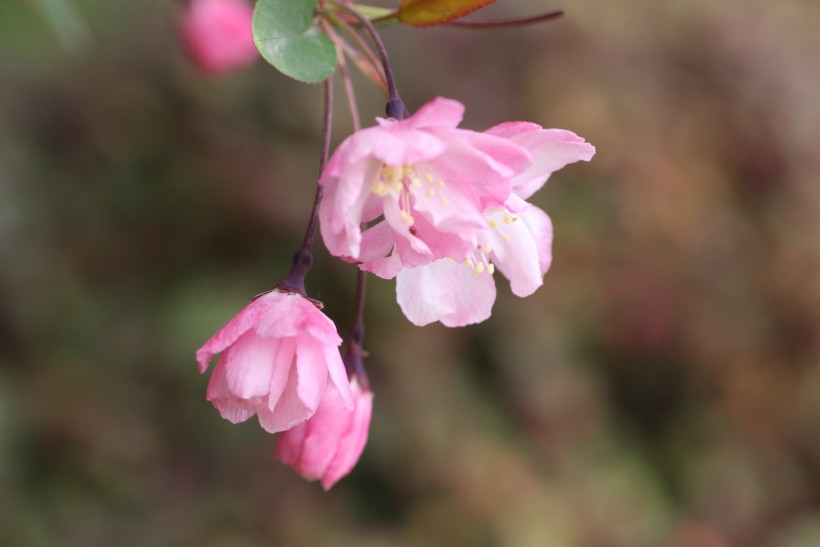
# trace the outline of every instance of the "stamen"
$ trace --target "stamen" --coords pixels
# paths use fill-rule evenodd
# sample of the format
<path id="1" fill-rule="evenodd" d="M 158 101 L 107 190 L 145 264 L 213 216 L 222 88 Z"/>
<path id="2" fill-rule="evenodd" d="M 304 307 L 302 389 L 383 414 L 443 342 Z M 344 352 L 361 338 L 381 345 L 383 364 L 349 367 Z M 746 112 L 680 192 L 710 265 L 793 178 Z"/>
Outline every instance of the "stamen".
<path id="1" fill-rule="evenodd" d="M 388 191 L 388 187 L 381 180 L 377 180 L 372 183 L 370 188 L 372 192 L 381 197 L 387 196 Z"/>
<path id="2" fill-rule="evenodd" d="M 494 264 L 490 263 L 489 262 L 487 270 L 489 274 L 489 275 L 493 275 L 495 270 L 495 268 Z"/>

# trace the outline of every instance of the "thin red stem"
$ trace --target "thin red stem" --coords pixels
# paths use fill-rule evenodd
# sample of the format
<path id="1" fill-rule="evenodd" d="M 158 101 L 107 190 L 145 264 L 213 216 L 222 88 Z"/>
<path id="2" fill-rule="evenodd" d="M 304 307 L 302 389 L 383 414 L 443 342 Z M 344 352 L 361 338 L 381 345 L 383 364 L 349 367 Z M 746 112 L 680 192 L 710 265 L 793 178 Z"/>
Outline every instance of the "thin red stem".
<path id="1" fill-rule="evenodd" d="M 352 15 L 367 32 L 376 47 L 378 53 L 381 61 L 387 86 L 388 96 L 388 100 L 386 110 L 387 115 L 395 119 L 400 120 L 404 118 L 405 107 L 399 95 L 385 46 L 378 32 L 369 19 L 353 9 L 341 4 L 335 4 L 338 8 Z"/>
<path id="2" fill-rule="evenodd" d="M 485 29 L 500 28 L 517 27 L 551 21 L 562 17 L 564 14 L 563 10 L 559 10 L 526 18 L 481 21 L 468 21 L 456 20 L 445 23 L 448 25 L 462 28 L 473 29 Z"/>

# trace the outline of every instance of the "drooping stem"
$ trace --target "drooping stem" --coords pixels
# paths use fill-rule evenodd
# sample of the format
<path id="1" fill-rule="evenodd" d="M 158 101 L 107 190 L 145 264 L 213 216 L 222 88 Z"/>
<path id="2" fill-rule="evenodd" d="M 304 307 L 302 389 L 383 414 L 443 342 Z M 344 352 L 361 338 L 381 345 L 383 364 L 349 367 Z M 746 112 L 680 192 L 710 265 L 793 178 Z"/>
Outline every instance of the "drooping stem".
<path id="1" fill-rule="evenodd" d="M 339 8 L 353 16 L 358 22 L 367 32 L 377 49 L 383 68 L 385 79 L 387 84 L 388 98 L 386 109 L 387 116 L 398 120 L 404 119 L 405 108 L 404 104 L 399 95 L 385 46 L 377 30 L 370 20 L 354 9 L 341 4 L 334 4 Z"/>
<path id="2" fill-rule="evenodd" d="M 278 289 L 307 296 L 304 281 L 313 261 L 313 254 L 312 250 L 315 233 L 318 222 L 318 211 L 323 195 L 323 187 L 317 183 L 316 191 L 308 224 L 302 245 L 293 257 L 293 264 L 289 273 L 284 280 L 277 285 Z M 323 129 L 322 134 L 322 149 L 320 158 L 319 177 L 321 177 L 329 158 L 333 111 L 333 91 L 332 76 L 324 81 L 325 100 Z"/>
<path id="3" fill-rule="evenodd" d="M 362 358 L 367 354 L 363 348 L 364 326 L 364 308 L 366 288 L 366 272 L 359 270 L 357 273 L 357 282 L 355 298 L 354 318 L 352 322 L 346 351 L 343 359 L 349 378 L 357 376 L 362 387 L 369 389 L 369 384 L 367 375 Z"/>
<path id="4" fill-rule="evenodd" d="M 445 23 L 448 25 L 462 28 L 475 29 L 487 29 L 496 28 L 517 27 L 551 21 L 561 17 L 565 14 L 562 10 L 559 10 L 543 14 L 524 18 L 482 21 L 468 21 L 456 20 Z"/>

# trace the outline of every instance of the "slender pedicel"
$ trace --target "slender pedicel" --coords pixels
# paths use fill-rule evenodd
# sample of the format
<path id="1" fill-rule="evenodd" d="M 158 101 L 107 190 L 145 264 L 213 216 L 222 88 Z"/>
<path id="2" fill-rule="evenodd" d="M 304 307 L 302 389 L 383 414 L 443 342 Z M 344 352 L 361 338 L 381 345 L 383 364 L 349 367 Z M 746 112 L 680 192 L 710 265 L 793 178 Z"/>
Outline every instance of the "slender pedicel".
<path id="1" fill-rule="evenodd" d="M 334 4 L 340 9 L 352 15 L 362 26 L 368 33 L 375 45 L 379 54 L 383 68 L 388 90 L 388 101 L 386 107 L 386 112 L 387 116 L 398 120 L 403 120 L 405 113 L 405 106 L 399 95 L 385 46 L 378 32 L 369 19 L 355 10 L 340 4 Z"/>
<path id="2" fill-rule="evenodd" d="M 304 281 L 313 261 L 312 249 L 318 218 L 318 211 L 323 195 L 323 189 L 321 185 L 317 184 L 312 210 L 302 245 L 294 255 L 292 268 L 286 278 L 275 287 L 286 292 L 301 294 L 307 298 Z M 332 76 L 325 80 L 325 113 L 323 126 L 322 149 L 320 160 L 319 177 L 320 177 L 328 161 L 330 145 L 333 110 L 333 91 Z"/>

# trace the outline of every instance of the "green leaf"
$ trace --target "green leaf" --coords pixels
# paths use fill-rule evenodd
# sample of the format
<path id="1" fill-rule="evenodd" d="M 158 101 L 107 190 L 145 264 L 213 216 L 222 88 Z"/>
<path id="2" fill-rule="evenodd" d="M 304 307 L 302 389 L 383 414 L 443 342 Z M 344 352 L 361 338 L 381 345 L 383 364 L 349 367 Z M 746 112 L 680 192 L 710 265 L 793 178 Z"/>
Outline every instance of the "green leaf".
<path id="1" fill-rule="evenodd" d="M 272 65 L 286 75 L 303 82 L 312 83 L 321 81 L 332 75 L 336 67 L 337 60 L 335 46 L 331 39 L 314 25 L 313 21 L 317 6 L 317 0 L 258 0 L 254 9 L 253 24 L 254 41 L 262 56 Z"/>
<path id="2" fill-rule="evenodd" d="M 496 0 L 403 0 L 397 13 L 397 18 L 404 23 L 418 27 L 430 26 L 444 23 L 461 17 L 494 2 Z"/>

